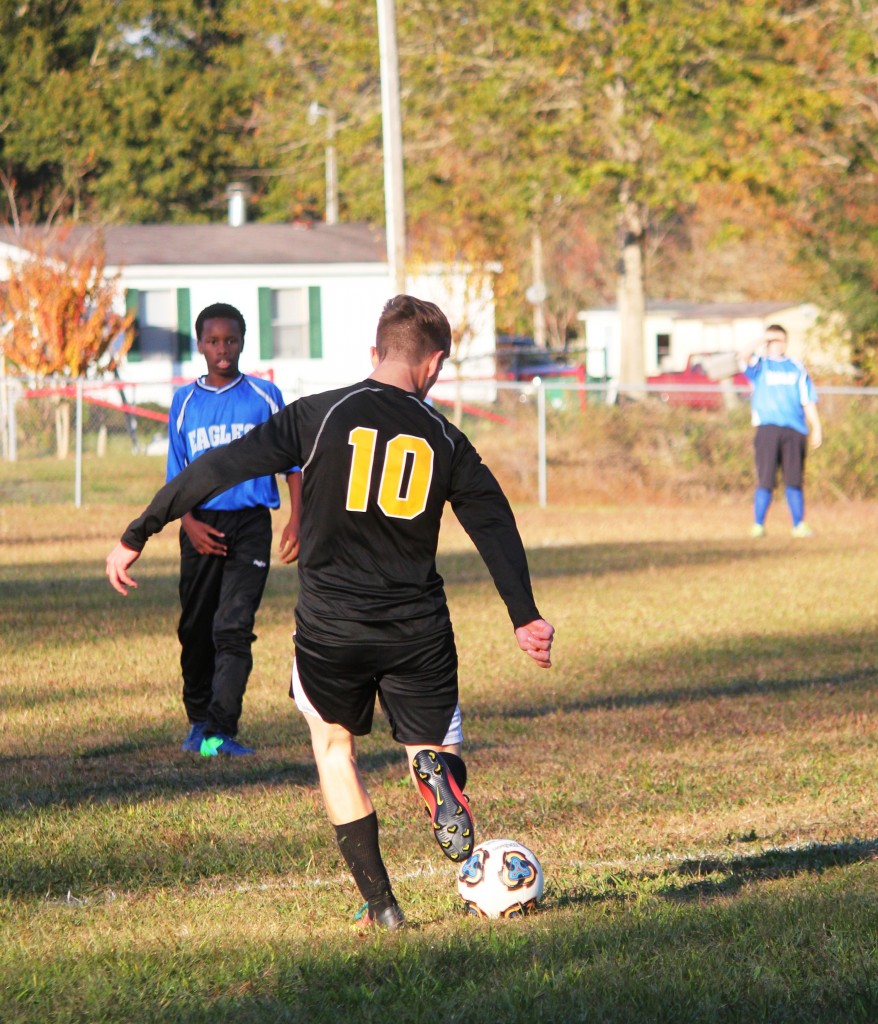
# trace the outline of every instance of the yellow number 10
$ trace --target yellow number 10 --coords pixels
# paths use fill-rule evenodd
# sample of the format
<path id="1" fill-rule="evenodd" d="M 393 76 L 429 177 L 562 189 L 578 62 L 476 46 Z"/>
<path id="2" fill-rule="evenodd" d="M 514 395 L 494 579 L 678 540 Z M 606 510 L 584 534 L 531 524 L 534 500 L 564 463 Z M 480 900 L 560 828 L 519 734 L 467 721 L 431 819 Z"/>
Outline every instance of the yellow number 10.
<path id="1" fill-rule="evenodd" d="M 377 504 L 387 517 L 413 519 L 425 510 L 432 476 L 434 452 L 424 438 L 401 434 L 387 442 Z M 349 443 L 354 449 L 348 486 L 346 507 L 349 511 L 366 512 L 377 441 L 377 430 L 358 426 L 349 433 Z M 405 478 L 407 465 L 410 470 L 406 484 Z"/>

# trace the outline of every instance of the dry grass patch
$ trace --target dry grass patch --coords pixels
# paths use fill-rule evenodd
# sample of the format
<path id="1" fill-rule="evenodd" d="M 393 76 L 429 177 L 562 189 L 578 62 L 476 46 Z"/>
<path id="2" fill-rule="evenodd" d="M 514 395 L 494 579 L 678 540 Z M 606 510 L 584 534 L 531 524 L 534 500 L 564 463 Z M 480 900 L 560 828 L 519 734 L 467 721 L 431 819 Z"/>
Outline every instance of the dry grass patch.
<path id="1" fill-rule="evenodd" d="M 453 518 L 444 525 L 441 557 L 459 642 L 471 795 L 481 836 L 518 835 L 541 855 L 548 880 L 544 911 L 517 926 L 484 926 L 461 916 L 450 867 L 435 851 L 398 750 L 383 722 L 360 745 L 361 761 L 381 819 L 384 854 L 414 928 L 404 935 L 358 938 L 350 921 L 358 902 L 321 807 L 305 729 L 286 694 L 297 571 L 275 566 L 257 625 L 256 666 L 245 701 L 242 735 L 258 747 L 257 758 L 216 764 L 179 752 L 185 725 L 179 695 L 176 638 L 176 530 L 164 531 L 136 568 L 142 589 L 121 600 L 103 579 L 103 558 L 137 505 L 111 510 L 4 509 L 0 553 L 0 613 L 4 634 L 0 680 L 0 1018 L 4 1021 L 302 1021 L 434 1019 L 441 1004 L 448 1020 L 749 1021 L 871 1021 L 877 1017 L 878 729 L 874 704 L 878 623 L 873 597 L 878 551 L 870 505 L 813 510 L 814 542 L 793 543 L 779 507 L 764 543 L 746 538 L 750 509 L 741 501 L 723 505 L 610 505 L 518 510 L 542 612 L 558 626 L 555 668 L 541 673 L 522 658 L 486 573 Z M 450 1010 L 442 1000 L 450 976 L 463 996 Z"/>

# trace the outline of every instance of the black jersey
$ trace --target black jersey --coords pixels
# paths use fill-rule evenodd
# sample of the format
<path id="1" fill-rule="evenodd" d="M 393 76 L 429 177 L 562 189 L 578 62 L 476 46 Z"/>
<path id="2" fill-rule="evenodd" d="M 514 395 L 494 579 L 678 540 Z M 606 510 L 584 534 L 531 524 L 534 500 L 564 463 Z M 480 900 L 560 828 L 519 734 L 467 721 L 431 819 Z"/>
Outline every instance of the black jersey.
<path id="1" fill-rule="evenodd" d="M 369 379 L 358 384 L 297 400 L 240 439 L 203 455 L 160 490 L 142 516 L 130 524 L 121 540 L 136 551 L 166 523 L 243 479 L 285 471 L 293 464 L 303 469 L 303 498 L 299 562 L 300 594 L 296 612 L 298 629 L 306 636 L 326 643 L 405 642 L 449 627 L 443 581 L 435 566 L 441 516 L 448 501 L 486 563 L 515 627 L 540 618 L 533 598 L 525 553 L 510 507 L 499 485 L 464 434 L 412 393 Z"/>

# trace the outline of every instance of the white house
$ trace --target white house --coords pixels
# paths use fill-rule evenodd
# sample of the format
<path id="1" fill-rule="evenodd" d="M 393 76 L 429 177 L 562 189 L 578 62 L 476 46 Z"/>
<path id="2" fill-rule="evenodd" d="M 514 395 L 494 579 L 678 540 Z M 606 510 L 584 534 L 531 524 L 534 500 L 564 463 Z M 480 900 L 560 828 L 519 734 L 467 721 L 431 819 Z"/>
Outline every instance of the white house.
<path id="1" fill-rule="evenodd" d="M 769 302 L 737 303 L 697 303 L 681 301 L 650 300 L 647 304 L 643 338 L 645 374 L 682 370 L 691 354 L 738 350 L 760 337 L 770 323 L 779 323 L 788 330 L 790 356 L 806 360 L 810 368 L 836 372 L 844 367 L 845 358 L 837 343 L 832 345 L 819 323 L 819 308 L 811 303 Z M 618 311 L 614 306 L 581 311 L 577 317 L 584 324 L 588 375 L 618 379 L 620 360 L 620 323 Z"/>
<path id="2" fill-rule="evenodd" d="M 381 308 L 394 293 L 382 231 L 363 224 L 307 224 L 212 223 L 109 226 L 103 230 L 107 273 L 120 273 L 127 308 L 136 311 L 137 337 L 123 365 L 122 378 L 136 385 L 136 400 L 170 403 L 174 379 L 191 378 L 203 372 L 204 364 L 195 347 L 194 322 L 199 310 L 215 301 L 229 302 L 240 309 L 248 326 L 240 368 L 246 372 L 271 372 L 288 400 L 328 387 L 347 384 L 371 373 L 369 354 Z M 476 289 L 466 267 L 445 265 L 411 267 L 406 290 L 442 306 L 453 326 L 465 323 L 467 338 L 463 376 L 493 377 L 495 344 L 494 301 L 491 273 L 479 275 Z M 8 260 L 22 256 L 12 233 L 0 235 L 0 277 L 5 276 Z M 77 228 L 71 233 L 70 242 L 89 229 Z"/>

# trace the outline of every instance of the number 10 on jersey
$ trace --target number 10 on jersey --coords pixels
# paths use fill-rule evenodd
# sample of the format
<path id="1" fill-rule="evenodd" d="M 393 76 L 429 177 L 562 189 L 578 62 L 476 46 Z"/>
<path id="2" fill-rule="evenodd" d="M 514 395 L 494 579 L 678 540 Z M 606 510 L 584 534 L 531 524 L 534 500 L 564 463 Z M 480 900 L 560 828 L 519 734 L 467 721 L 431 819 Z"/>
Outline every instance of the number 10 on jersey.
<path id="1" fill-rule="evenodd" d="M 388 517 L 411 520 L 425 511 L 432 476 L 434 452 L 424 438 L 400 433 L 386 443 L 378 496 L 379 509 Z M 346 507 L 349 511 L 366 512 L 378 437 L 377 429 L 356 426 L 349 434 L 349 444 L 354 448 L 348 485 Z"/>

